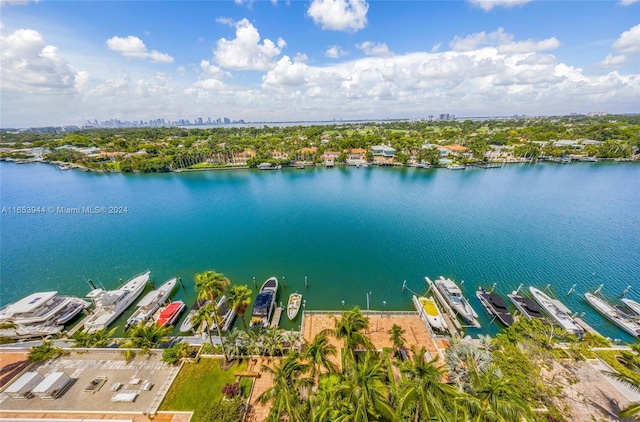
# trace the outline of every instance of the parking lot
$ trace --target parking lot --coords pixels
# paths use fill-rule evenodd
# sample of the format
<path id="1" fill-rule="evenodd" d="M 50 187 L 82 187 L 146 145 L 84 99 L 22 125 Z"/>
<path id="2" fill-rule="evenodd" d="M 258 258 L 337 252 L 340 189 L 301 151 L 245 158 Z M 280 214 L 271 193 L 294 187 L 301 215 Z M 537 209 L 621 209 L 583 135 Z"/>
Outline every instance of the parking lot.
<path id="1" fill-rule="evenodd" d="M 68 355 L 31 367 L 29 371 L 36 371 L 45 376 L 54 372 L 63 372 L 73 380 L 57 399 L 41 399 L 37 397 L 26 399 L 13 398 L 4 393 L 0 393 L 0 407 L 3 412 L 63 412 L 67 413 L 84 412 L 117 412 L 154 414 L 178 372 L 179 366 L 168 366 L 162 362 L 160 354 L 139 354 L 132 361 L 127 363 L 121 352 L 114 350 L 93 350 L 84 352 L 73 351 Z M 85 392 L 85 388 L 97 377 L 105 377 L 106 381 L 96 392 Z M 128 393 L 135 397 L 134 402 L 113 402 L 114 395 Z"/>

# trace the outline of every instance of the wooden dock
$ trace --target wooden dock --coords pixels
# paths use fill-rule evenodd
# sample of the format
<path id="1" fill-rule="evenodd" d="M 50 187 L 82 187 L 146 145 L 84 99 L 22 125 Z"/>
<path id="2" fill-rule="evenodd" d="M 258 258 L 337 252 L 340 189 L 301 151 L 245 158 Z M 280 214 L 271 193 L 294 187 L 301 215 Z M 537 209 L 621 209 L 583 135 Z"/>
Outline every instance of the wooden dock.
<path id="1" fill-rule="evenodd" d="M 587 332 L 588 332 L 594 335 L 602 336 L 601 334 L 597 332 L 594 328 L 587 324 L 582 318 L 578 317 L 574 317 L 573 319 Z"/>
<path id="2" fill-rule="evenodd" d="M 277 328 L 279 325 L 282 314 L 284 307 L 282 306 L 278 306 L 274 311 L 274 313 L 271 321 L 270 328 Z"/>

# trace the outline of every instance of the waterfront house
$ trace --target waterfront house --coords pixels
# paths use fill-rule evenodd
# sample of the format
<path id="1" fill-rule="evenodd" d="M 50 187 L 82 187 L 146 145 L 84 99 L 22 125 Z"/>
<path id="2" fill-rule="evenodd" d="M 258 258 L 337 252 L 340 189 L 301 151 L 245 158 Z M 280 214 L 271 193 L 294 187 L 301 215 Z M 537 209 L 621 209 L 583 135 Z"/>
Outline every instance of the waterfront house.
<path id="1" fill-rule="evenodd" d="M 250 159 L 256 156 L 256 152 L 251 149 L 245 149 L 245 150 L 237 154 L 232 154 L 231 158 L 231 162 L 230 164 L 234 166 L 246 166 L 249 159 Z"/>
<path id="2" fill-rule="evenodd" d="M 315 159 L 318 149 L 318 148 L 314 146 L 312 147 L 307 147 L 301 148 L 298 154 L 297 155 L 297 160 L 300 161 L 308 161 L 313 162 Z"/>
<path id="3" fill-rule="evenodd" d="M 336 161 L 340 154 L 340 152 L 336 151 L 325 151 L 322 157 L 324 164 L 329 167 L 333 167 Z"/>
<path id="4" fill-rule="evenodd" d="M 373 160 L 376 164 L 381 165 L 389 165 L 393 164 L 395 157 L 395 149 L 389 146 L 383 145 L 372 146 L 371 149 L 373 156 Z"/>
<path id="5" fill-rule="evenodd" d="M 367 150 L 360 148 L 353 148 L 355 149 L 345 150 L 346 158 L 346 165 L 357 166 L 368 164 L 365 157 Z"/>
<path id="6" fill-rule="evenodd" d="M 273 150 L 271 153 L 273 159 L 279 159 L 277 160 L 288 159 L 289 157 L 289 153 L 285 152 L 281 152 L 277 150 Z"/>

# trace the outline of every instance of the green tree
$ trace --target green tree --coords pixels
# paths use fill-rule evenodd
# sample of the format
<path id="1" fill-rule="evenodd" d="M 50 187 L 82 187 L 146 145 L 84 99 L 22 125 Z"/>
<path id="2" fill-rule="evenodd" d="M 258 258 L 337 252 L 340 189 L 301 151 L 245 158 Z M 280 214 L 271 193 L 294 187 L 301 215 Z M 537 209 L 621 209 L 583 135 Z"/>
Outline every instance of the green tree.
<path id="1" fill-rule="evenodd" d="M 170 326 L 161 327 L 153 323 L 149 324 L 139 324 L 131 328 L 128 332 L 128 338 L 122 346 L 126 348 L 141 348 L 143 353 L 147 353 L 150 350 L 158 347 L 162 343 L 169 341 L 169 335 L 174 327 Z"/>
<path id="2" fill-rule="evenodd" d="M 291 350 L 281 361 L 272 368 L 265 365 L 262 366 L 262 371 L 273 377 L 273 384 L 256 399 L 261 403 L 271 402 L 272 404 L 269 416 L 267 420 L 279 421 L 283 419 L 289 421 L 305 421 L 309 410 L 307 402 L 302 399 L 301 393 L 310 389 L 313 384 L 313 379 L 303 376 L 308 370 L 307 365 L 301 362 L 299 353 L 295 350 Z"/>
<path id="3" fill-rule="evenodd" d="M 404 346 L 406 339 L 404 338 L 405 330 L 397 324 L 393 324 L 392 328 L 387 331 L 390 336 L 390 340 L 393 344 L 394 352 L 397 355 Z"/>
<path id="4" fill-rule="evenodd" d="M 55 347 L 53 341 L 43 341 L 40 345 L 32 347 L 28 355 L 28 360 L 35 363 L 44 362 L 48 360 L 57 358 L 64 353 L 62 349 L 63 348 Z"/>
<path id="5" fill-rule="evenodd" d="M 104 348 L 113 342 L 113 336 L 118 328 L 116 326 L 110 330 L 106 327 L 99 330 L 89 332 L 83 329 L 80 330 L 74 333 L 72 337 L 73 341 L 73 347 L 82 348 Z"/>
<path id="6" fill-rule="evenodd" d="M 368 328 L 369 321 L 361 312 L 357 307 L 352 310 L 343 312 L 340 318 L 334 317 L 335 329 L 321 331 L 326 334 L 331 334 L 336 338 L 344 341 L 344 356 L 342 364 L 343 368 L 349 363 L 356 363 L 355 351 L 359 348 L 372 349 L 373 346 L 370 340 L 362 331 Z"/>
<path id="7" fill-rule="evenodd" d="M 236 315 L 239 315 L 242 319 L 243 325 L 245 330 L 247 330 L 247 326 L 245 316 L 249 306 L 251 302 L 251 295 L 252 291 L 245 285 L 233 285 L 229 290 L 228 295 L 228 299 L 231 303 L 231 307 L 235 310 Z"/>
<path id="8" fill-rule="evenodd" d="M 336 348 L 330 343 L 326 333 L 321 332 L 316 334 L 312 342 L 306 344 L 304 350 L 303 356 L 308 361 L 310 369 L 310 376 L 315 379 L 320 372 L 321 367 L 324 367 L 327 372 L 332 373 L 338 372 L 338 366 L 330 359 L 337 354 Z"/>
<path id="9" fill-rule="evenodd" d="M 198 294 L 198 298 L 207 299 L 213 304 L 217 301 L 216 300 L 226 292 L 230 285 L 230 281 L 222 274 L 214 271 L 205 271 L 207 272 L 195 274 L 195 287 Z M 215 326 L 218 332 L 219 337 L 223 347 L 223 351 L 225 358 L 228 362 L 228 357 L 224 348 L 223 339 L 219 324 L 216 323 Z M 216 309 L 214 305 L 213 310 L 214 321 L 219 321 L 219 317 Z"/>
<path id="10" fill-rule="evenodd" d="M 400 386 L 401 393 L 399 398 L 398 413 L 403 414 L 411 406 L 415 416 L 415 420 L 449 420 L 448 415 L 454 415 L 457 408 L 455 401 L 459 394 L 453 386 L 445 382 L 446 372 L 444 366 L 438 366 L 438 357 L 428 361 L 425 356 L 426 351 L 424 347 L 419 348 L 412 347 L 411 359 L 402 363 L 401 371 L 405 378 Z M 456 420 L 455 416 L 449 419 Z"/>

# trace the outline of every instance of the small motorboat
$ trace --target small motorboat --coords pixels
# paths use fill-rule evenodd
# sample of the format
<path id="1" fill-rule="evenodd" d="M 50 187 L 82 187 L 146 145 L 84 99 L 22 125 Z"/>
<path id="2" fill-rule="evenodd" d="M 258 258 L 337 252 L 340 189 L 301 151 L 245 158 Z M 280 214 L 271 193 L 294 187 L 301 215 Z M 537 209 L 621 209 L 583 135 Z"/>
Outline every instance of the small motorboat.
<path id="1" fill-rule="evenodd" d="M 179 328 L 180 332 L 187 332 L 191 330 L 194 326 L 193 317 L 198 313 L 199 309 L 207 303 L 207 300 L 203 299 L 197 299 L 193 305 L 191 306 L 189 311 L 187 315 Z"/>
<path id="2" fill-rule="evenodd" d="M 510 313 L 507 308 L 507 304 L 501 296 L 495 293 L 486 291 L 483 287 L 476 292 L 476 296 L 489 315 L 493 316 L 499 319 L 504 325 L 509 326 L 514 322 L 513 316 Z"/>
<path id="3" fill-rule="evenodd" d="M 173 301 L 168 305 L 160 309 L 156 321 L 156 326 L 164 327 L 172 325 L 177 319 L 179 315 L 183 312 L 186 307 L 185 303 L 182 301 Z"/>
<path id="4" fill-rule="evenodd" d="M 294 320 L 299 312 L 300 307 L 302 302 L 302 295 L 297 292 L 290 294 L 287 307 L 287 315 L 290 320 Z"/>
<path id="5" fill-rule="evenodd" d="M 424 297 L 422 296 L 418 297 L 414 295 L 412 299 L 419 316 L 433 328 L 439 330 L 446 330 L 446 325 L 438 307 L 433 297 Z"/>

